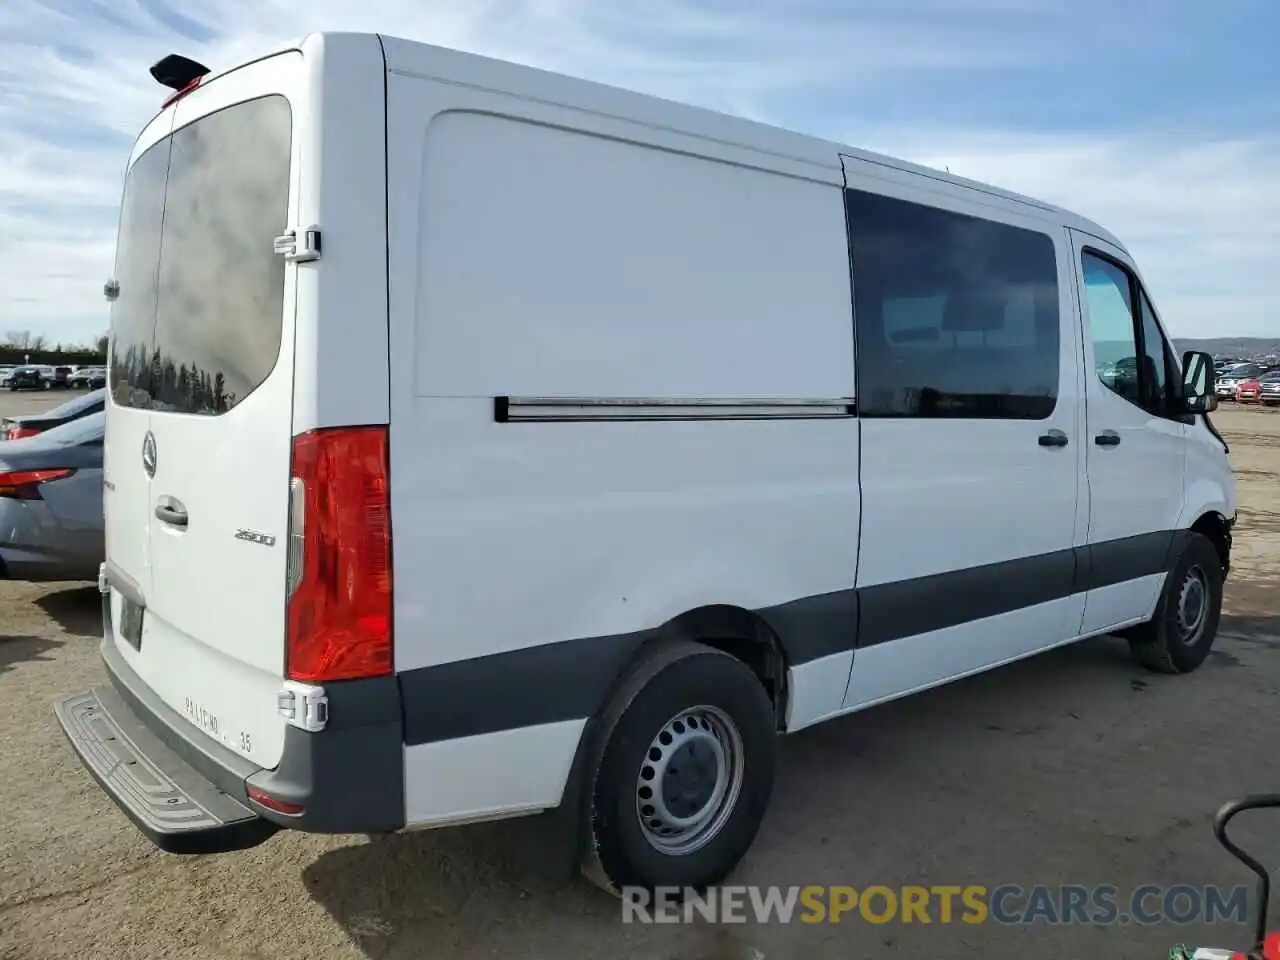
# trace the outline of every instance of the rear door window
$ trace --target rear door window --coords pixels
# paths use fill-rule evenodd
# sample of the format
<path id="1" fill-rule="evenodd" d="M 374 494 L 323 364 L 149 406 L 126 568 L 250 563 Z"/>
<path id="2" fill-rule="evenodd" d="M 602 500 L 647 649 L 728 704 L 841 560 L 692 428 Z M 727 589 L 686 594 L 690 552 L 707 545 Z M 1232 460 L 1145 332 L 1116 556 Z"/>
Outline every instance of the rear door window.
<path id="1" fill-rule="evenodd" d="M 284 231 L 288 213 L 292 113 L 285 97 L 272 95 L 233 106 L 198 119 L 171 136 L 158 271 L 150 292 L 154 309 L 154 324 L 147 340 L 115 330 L 117 348 L 127 355 L 123 378 L 132 388 L 124 398 L 113 388 L 116 403 L 178 413 L 218 415 L 236 406 L 271 374 L 280 352 L 286 264 L 273 250 L 273 239 Z M 125 298 L 123 277 L 118 303 Z"/>
<path id="2" fill-rule="evenodd" d="M 127 178 L 123 197 L 117 244 L 115 275 L 119 290 L 110 311 L 112 351 L 108 385 L 117 404 L 125 406 L 145 406 L 150 398 L 146 392 L 155 319 L 157 271 L 160 254 L 160 240 L 170 143 L 165 139 L 151 146 L 133 163 Z"/>

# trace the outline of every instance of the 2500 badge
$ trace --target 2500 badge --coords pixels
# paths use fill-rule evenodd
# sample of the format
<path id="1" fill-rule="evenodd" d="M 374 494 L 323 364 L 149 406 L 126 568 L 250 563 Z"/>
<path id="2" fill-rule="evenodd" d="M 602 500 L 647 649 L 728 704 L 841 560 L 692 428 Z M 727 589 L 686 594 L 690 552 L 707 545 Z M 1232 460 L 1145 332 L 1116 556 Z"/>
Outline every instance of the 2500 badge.
<path id="1" fill-rule="evenodd" d="M 225 744 L 232 742 L 232 737 L 219 717 L 189 697 L 185 697 L 183 709 L 188 718 L 198 727 L 206 733 Z M 247 754 L 252 752 L 251 736 L 247 732 L 241 731 L 235 735 L 234 740 L 240 751 Z"/>

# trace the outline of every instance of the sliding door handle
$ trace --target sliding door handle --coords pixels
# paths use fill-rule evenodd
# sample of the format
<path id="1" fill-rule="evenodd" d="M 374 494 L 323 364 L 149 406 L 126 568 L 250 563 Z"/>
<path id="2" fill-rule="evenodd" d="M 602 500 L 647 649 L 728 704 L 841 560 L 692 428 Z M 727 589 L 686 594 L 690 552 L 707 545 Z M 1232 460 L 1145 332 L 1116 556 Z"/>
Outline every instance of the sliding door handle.
<path id="1" fill-rule="evenodd" d="M 1112 430 L 1106 430 L 1095 437 L 1095 444 L 1101 447 L 1113 447 L 1119 445 L 1121 441 L 1120 435 L 1116 432 Z"/>
<path id="2" fill-rule="evenodd" d="M 1043 447 L 1063 447 L 1067 446 L 1069 441 L 1067 436 L 1063 431 L 1056 429 L 1051 429 L 1038 438 L 1038 444 Z"/>

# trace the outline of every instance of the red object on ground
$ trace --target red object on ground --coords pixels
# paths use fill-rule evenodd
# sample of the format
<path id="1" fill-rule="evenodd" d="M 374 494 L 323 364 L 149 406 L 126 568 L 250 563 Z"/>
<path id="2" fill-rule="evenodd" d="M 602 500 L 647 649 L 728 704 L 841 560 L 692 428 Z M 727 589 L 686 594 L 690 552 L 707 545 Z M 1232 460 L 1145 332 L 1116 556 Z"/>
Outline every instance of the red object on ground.
<path id="1" fill-rule="evenodd" d="M 1268 933 L 1264 941 L 1262 955 L 1265 960 L 1280 960 L 1280 931 Z"/>

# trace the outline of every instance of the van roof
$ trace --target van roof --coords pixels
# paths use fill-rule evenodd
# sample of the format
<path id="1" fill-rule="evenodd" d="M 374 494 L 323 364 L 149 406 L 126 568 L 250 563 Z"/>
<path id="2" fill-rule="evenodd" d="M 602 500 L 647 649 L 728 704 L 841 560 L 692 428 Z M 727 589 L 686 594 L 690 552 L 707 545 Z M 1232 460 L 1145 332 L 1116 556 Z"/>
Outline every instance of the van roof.
<path id="1" fill-rule="evenodd" d="M 387 35 L 343 32 L 318 32 L 263 52 L 256 60 L 289 50 L 382 41 L 388 71 L 428 77 L 441 76 L 524 98 L 572 107 L 672 133 L 710 138 L 782 161 L 822 170 L 839 177 L 842 156 L 894 171 L 920 175 L 963 194 L 979 193 L 1038 211 L 1039 216 L 1090 234 L 1127 252 L 1125 245 L 1101 225 L 1066 209 L 996 186 L 885 155 L 712 110 L 468 52 Z M 213 71 L 202 79 L 207 83 L 243 64 Z"/>

